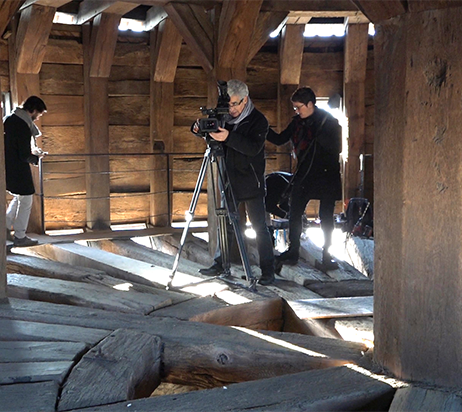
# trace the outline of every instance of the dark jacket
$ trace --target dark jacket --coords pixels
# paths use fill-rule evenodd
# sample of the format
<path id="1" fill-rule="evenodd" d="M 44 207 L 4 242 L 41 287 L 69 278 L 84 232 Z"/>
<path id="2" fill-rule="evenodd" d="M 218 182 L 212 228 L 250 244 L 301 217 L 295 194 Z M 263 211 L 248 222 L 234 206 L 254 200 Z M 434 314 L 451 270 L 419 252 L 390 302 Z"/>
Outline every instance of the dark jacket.
<path id="1" fill-rule="evenodd" d="M 285 130 L 279 134 L 270 129 L 267 140 L 279 146 L 291 140 L 297 159 L 297 170 L 294 182 L 294 189 L 302 190 L 312 199 L 319 199 L 340 200 L 342 196 L 342 190 L 339 159 L 342 137 L 341 128 L 337 120 L 329 113 L 316 107 L 314 113 L 305 120 L 296 115 Z"/>
<path id="2" fill-rule="evenodd" d="M 12 114 L 4 119 L 4 134 L 5 156 L 6 180 L 6 189 L 14 194 L 23 195 L 30 195 L 35 193 L 35 191 L 29 164 L 38 164 L 38 157 L 31 153 L 31 131 L 27 123 L 16 115 Z"/>
<path id="3" fill-rule="evenodd" d="M 268 132 L 268 121 L 262 113 L 254 108 L 247 117 L 243 119 L 235 130 L 233 130 L 234 125 L 230 124 L 225 124 L 225 128 L 230 132 L 228 138 L 223 144 L 225 155 L 225 163 L 235 198 L 239 201 L 259 197 L 265 197 L 265 182 L 264 178 L 265 170 L 265 153 L 264 151 L 266 136 Z"/>

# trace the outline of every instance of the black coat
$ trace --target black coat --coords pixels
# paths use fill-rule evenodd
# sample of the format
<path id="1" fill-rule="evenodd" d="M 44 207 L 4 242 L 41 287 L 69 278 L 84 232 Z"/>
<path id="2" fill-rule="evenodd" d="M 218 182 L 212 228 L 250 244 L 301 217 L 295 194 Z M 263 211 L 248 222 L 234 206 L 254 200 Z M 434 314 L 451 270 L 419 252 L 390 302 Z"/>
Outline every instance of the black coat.
<path id="1" fill-rule="evenodd" d="M 254 108 L 247 117 L 243 119 L 235 130 L 233 130 L 234 125 L 230 124 L 225 124 L 225 128 L 230 131 L 228 138 L 223 144 L 225 155 L 225 162 L 230 182 L 235 198 L 240 201 L 265 196 L 265 182 L 264 178 L 265 170 L 265 153 L 264 151 L 266 136 L 268 132 L 268 122 L 265 116 L 261 112 Z"/>
<path id="2" fill-rule="evenodd" d="M 29 163 L 37 165 L 39 158 L 31 153 L 31 131 L 27 123 L 16 115 L 12 114 L 4 120 L 5 165 L 6 169 L 6 189 L 14 194 L 23 195 L 33 195 L 35 191 Z"/>
<path id="3" fill-rule="evenodd" d="M 314 113 L 305 120 L 296 115 L 285 130 L 279 134 L 270 129 L 267 139 L 274 144 L 280 145 L 291 141 L 297 157 L 297 170 L 294 185 L 294 189 L 302 190 L 311 199 L 341 200 L 342 196 L 342 190 L 339 159 L 342 137 L 341 128 L 337 120 L 330 114 L 323 110 L 316 107 Z"/>

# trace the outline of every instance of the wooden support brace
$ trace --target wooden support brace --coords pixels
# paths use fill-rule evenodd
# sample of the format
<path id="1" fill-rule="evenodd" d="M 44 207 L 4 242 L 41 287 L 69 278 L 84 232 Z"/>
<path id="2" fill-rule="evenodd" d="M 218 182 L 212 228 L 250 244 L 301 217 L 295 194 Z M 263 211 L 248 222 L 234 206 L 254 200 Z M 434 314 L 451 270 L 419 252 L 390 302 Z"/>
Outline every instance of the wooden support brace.
<path id="1" fill-rule="evenodd" d="M 4 33 L 9 23 L 18 10 L 23 0 L 0 0 L 0 37 Z"/>

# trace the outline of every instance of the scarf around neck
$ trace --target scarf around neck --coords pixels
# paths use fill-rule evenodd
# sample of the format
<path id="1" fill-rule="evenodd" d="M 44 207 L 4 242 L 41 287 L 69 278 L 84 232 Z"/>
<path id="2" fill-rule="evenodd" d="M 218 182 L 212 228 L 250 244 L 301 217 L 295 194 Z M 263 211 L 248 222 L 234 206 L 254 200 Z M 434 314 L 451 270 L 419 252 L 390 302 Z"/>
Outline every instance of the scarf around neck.
<path id="1" fill-rule="evenodd" d="M 226 123 L 234 125 L 233 130 L 236 130 L 242 120 L 246 118 L 252 111 L 254 109 L 254 105 L 250 98 L 248 96 L 248 100 L 246 105 L 241 113 L 238 117 L 234 118 L 231 117 L 230 120 L 226 120 Z"/>
<path id="2" fill-rule="evenodd" d="M 19 107 L 14 110 L 13 114 L 17 116 L 21 119 L 26 122 L 29 127 L 31 131 L 31 135 L 35 138 L 41 135 L 41 133 L 37 126 L 35 124 L 30 116 L 27 111 Z"/>

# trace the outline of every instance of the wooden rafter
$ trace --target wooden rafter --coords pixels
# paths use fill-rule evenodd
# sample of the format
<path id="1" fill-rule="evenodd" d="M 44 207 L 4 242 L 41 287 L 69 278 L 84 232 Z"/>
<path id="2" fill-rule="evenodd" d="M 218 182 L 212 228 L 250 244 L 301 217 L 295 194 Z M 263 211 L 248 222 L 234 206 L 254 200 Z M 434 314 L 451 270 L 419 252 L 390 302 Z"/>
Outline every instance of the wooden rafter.
<path id="1" fill-rule="evenodd" d="M 37 5 L 57 8 L 71 2 L 71 0 L 25 0 L 22 5 L 21 10 L 22 10 L 32 5 Z"/>
<path id="2" fill-rule="evenodd" d="M 94 19 L 91 36 L 91 52 L 90 77 L 109 77 L 117 41 L 118 27 L 120 23 L 121 16 L 116 14 L 101 13 Z"/>
<path id="3" fill-rule="evenodd" d="M 137 7 L 137 5 L 129 2 L 108 0 L 84 0 L 79 7 L 79 12 L 76 20 L 76 24 L 82 24 L 94 18 L 99 14 L 103 12 L 114 14 L 122 16 Z"/>
<path id="4" fill-rule="evenodd" d="M 429 10 L 440 9 L 454 7 L 462 7 L 462 1 L 456 0 L 408 0 L 409 12 L 417 12 Z"/>
<path id="5" fill-rule="evenodd" d="M 356 0 L 351 0 L 362 12 L 371 22 L 376 23 L 382 21 L 387 20 L 398 15 L 404 14 L 407 11 L 405 3 L 408 3 L 401 0 Z"/>
<path id="6" fill-rule="evenodd" d="M 56 9 L 53 7 L 48 7 L 36 5 L 32 5 L 27 8 L 22 10 L 16 37 L 16 72 L 23 73 L 35 74 L 39 73 L 45 53 L 45 50 L 51 30 Z"/>
<path id="7" fill-rule="evenodd" d="M 144 26 L 145 31 L 150 31 L 157 26 L 164 20 L 168 17 L 167 13 L 165 11 L 162 7 L 157 6 L 153 6 L 147 11 Z"/>
<path id="8" fill-rule="evenodd" d="M 248 63 L 255 56 L 268 39 L 270 34 L 279 27 L 280 24 L 283 23 L 287 16 L 287 12 L 260 12 L 254 31 L 249 48 L 247 60 Z"/>
<path id="9" fill-rule="evenodd" d="M 262 7 L 262 11 L 295 11 L 293 10 L 314 12 L 318 11 L 322 12 L 337 11 L 356 11 L 357 7 L 349 0 L 274 0 L 264 0 Z"/>
<path id="10" fill-rule="evenodd" d="M 175 24 L 186 43 L 194 53 L 196 57 L 206 72 L 210 72 L 213 68 L 214 55 L 213 50 L 213 26 L 205 9 L 201 6 L 191 4 L 177 3 L 169 3 L 164 7 L 169 17 Z"/>
<path id="11" fill-rule="evenodd" d="M 217 46 L 218 52 L 218 64 L 222 67 L 241 67 L 246 65 L 249 51 L 252 39 L 261 7 L 262 0 L 224 0 L 220 16 L 218 40 Z"/>
<path id="12" fill-rule="evenodd" d="M 0 0 L 0 36 L 3 34 L 13 16 L 14 16 L 19 9 L 22 4 L 24 0 Z"/>

